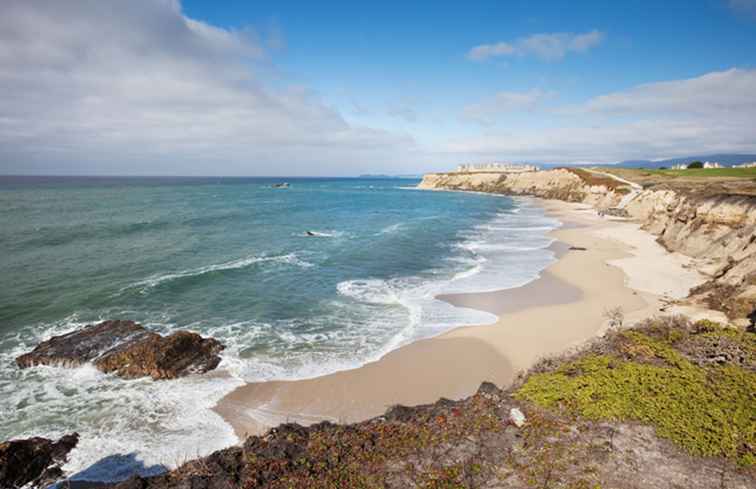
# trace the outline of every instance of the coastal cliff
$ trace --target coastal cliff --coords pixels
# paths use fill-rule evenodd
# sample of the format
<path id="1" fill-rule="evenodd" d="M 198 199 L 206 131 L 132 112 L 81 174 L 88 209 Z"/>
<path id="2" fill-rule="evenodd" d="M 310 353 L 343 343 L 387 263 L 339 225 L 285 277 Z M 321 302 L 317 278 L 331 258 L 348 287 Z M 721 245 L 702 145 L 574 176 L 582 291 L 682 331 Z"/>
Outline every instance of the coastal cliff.
<path id="1" fill-rule="evenodd" d="M 756 308 L 756 196 L 745 193 L 731 193 L 716 186 L 704 189 L 706 182 L 701 182 L 700 189 L 693 185 L 683 188 L 671 188 L 663 182 L 644 183 L 643 187 L 607 173 L 570 168 L 521 173 L 482 172 L 468 173 L 437 173 L 425 175 L 418 188 L 437 190 L 459 190 L 530 196 L 588 204 L 603 212 L 625 216 L 640 223 L 643 229 L 657 236 L 657 241 L 669 250 L 679 252 L 695 259 L 697 269 L 711 278 L 708 282 L 691 290 L 690 300 L 724 312 L 732 320 L 753 321 Z"/>
<path id="2" fill-rule="evenodd" d="M 619 203 L 625 191 L 619 191 L 620 185 L 610 179 L 597 179 L 590 181 L 574 170 L 566 169 L 557 169 L 548 171 L 513 173 L 490 172 L 452 173 L 438 173 L 425 175 L 418 188 L 474 191 L 518 195 L 527 195 L 550 199 L 556 199 L 571 202 L 585 202 L 598 207 L 611 207 Z"/>
<path id="3" fill-rule="evenodd" d="M 288 422 L 262 435 L 249 437 L 241 444 L 186 463 L 165 474 L 152 477 L 135 477 L 116 485 L 114 489 L 222 489 L 233 487 L 280 489 L 384 488 L 467 489 L 500 488 L 576 488 L 658 489 L 671 487 L 744 489 L 753 486 L 756 456 L 750 411 L 752 390 L 756 387 L 754 333 L 724 327 L 705 321 L 694 323 L 678 318 L 656 318 L 624 331 L 612 330 L 575 354 L 542 361 L 505 390 L 484 382 L 474 395 L 456 402 L 446 399 L 415 407 L 393 406 L 384 415 L 355 424 L 341 425 L 325 422 L 306 427 Z"/>

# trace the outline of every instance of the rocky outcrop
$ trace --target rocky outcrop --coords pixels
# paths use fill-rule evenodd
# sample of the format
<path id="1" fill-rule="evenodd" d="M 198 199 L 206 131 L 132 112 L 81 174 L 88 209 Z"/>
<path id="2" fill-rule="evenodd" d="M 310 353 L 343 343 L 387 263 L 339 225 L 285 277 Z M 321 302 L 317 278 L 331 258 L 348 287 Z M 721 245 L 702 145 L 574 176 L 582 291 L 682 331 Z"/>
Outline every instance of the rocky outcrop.
<path id="1" fill-rule="evenodd" d="M 78 444 L 79 435 L 75 433 L 64 436 L 57 441 L 53 441 L 46 438 L 36 437 L 27 439 L 13 440 L 0 443 L 0 489 L 13 489 L 22 487 L 28 484 L 34 487 L 45 487 L 64 477 L 61 465 L 66 461 L 68 453 Z"/>
<path id="2" fill-rule="evenodd" d="M 726 313 L 731 319 L 756 318 L 756 196 L 743 194 L 718 194 L 711 191 L 699 192 L 692 190 L 680 192 L 659 186 L 639 191 L 599 173 L 573 169 L 557 169 L 545 171 L 516 174 L 494 173 L 440 173 L 425 175 L 418 188 L 480 191 L 513 195 L 529 195 L 543 198 L 585 203 L 593 206 L 606 215 L 630 218 L 641 223 L 644 229 L 658 236 L 658 241 L 669 250 L 679 252 L 694 258 L 701 272 L 711 277 L 710 281 L 692 290 L 690 299 Z"/>
<path id="3" fill-rule="evenodd" d="M 656 435 L 652 428 L 634 423 L 610 423 L 561 419 L 513 400 L 509 394 L 486 382 L 473 397 L 458 402 L 443 400 L 431 405 L 412 407 L 396 406 L 381 417 L 354 425 L 343 426 L 325 422 L 307 427 L 291 424 L 280 425 L 265 435 L 249 437 L 243 445 L 220 450 L 204 458 L 192 461 L 167 474 L 151 477 L 135 477 L 116 485 L 114 489 L 224 489 L 238 487 L 267 489 L 306 488 L 311 489 L 377 487 L 389 489 L 452 487 L 518 489 L 533 487 L 609 487 L 621 489 L 684 487 L 706 489 L 716 487 L 744 489 L 752 487 L 753 474 L 719 458 L 693 457 Z M 509 418 L 512 410 L 525 414 L 521 427 Z"/>
<path id="4" fill-rule="evenodd" d="M 19 367 L 24 368 L 36 365 L 51 365 L 67 367 L 76 367 L 93 360 L 109 351 L 119 344 L 127 344 L 144 339 L 149 333 L 145 328 L 131 321 L 114 320 L 87 326 L 79 330 L 59 336 L 55 336 L 41 343 L 31 352 L 17 357 L 16 362 Z"/>
<path id="5" fill-rule="evenodd" d="M 607 185 L 617 189 L 621 186 L 608 184 L 604 179 L 589 179 L 579 171 L 568 169 L 556 169 L 547 171 L 516 173 L 441 173 L 425 175 L 417 188 L 477 191 L 513 195 L 527 195 L 550 199 L 556 199 L 571 202 L 585 202 L 600 208 L 608 208 L 617 206 L 625 192 L 618 190 L 612 193 Z"/>
<path id="6" fill-rule="evenodd" d="M 219 352 L 225 347 L 214 338 L 205 338 L 195 333 L 180 330 L 164 337 L 132 321 L 113 320 L 94 324 L 64 335 L 53 337 L 41 343 L 32 351 L 18 357 L 15 361 L 20 368 L 27 368 L 36 365 L 49 365 L 75 367 L 91 361 L 99 370 L 126 378 L 151 377 L 155 379 L 171 379 L 194 373 L 202 373 L 215 369 L 220 362 Z"/>
<path id="7" fill-rule="evenodd" d="M 733 335 L 731 330 L 706 323 L 693 324 L 675 317 L 652 321 L 623 333 L 615 331 L 568 357 L 546 359 L 505 391 L 485 381 L 474 395 L 459 401 L 443 399 L 425 406 L 393 406 L 382 416 L 348 426 L 324 422 L 307 427 L 289 423 L 276 427 L 264 435 L 248 437 L 244 443 L 189 462 L 165 474 L 152 477 L 134 477 L 115 486 L 119 489 L 225 489 L 233 487 L 276 489 L 301 488 L 439 488 L 446 487 L 520 489 L 530 487 L 614 488 L 619 489 L 715 488 L 745 489 L 753 487 L 756 473 L 752 459 L 751 433 L 739 431 L 747 424 L 747 415 L 737 420 L 739 425 L 733 428 L 734 415 L 749 406 L 748 387 L 735 388 L 719 406 L 700 405 L 701 393 L 690 403 L 675 404 L 681 413 L 674 425 L 686 434 L 655 428 L 668 422 L 667 412 L 645 403 L 654 416 L 643 413 L 619 415 L 622 406 L 638 403 L 637 397 L 659 392 L 634 370 L 652 371 L 670 385 L 665 394 L 705 382 L 706 373 L 728 365 L 732 376 L 707 386 L 715 395 L 733 379 L 753 382 L 750 358 L 754 351 L 753 334 Z M 594 401 L 604 406 L 602 415 L 582 416 L 565 388 L 570 379 L 580 376 L 586 379 L 601 378 L 608 386 Z M 594 359 L 600 356 L 612 360 L 610 369 L 583 368 Z M 549 410 L 527 399 L 534 392 L 533 398 L 554 400 L 559 405 Z M 700 361 L 708 370 L 697 371 L 687 360 Z M 656 355 L 652 346 L 664 349 L 667 363 Z M 713 449 L 702 450 L 691 442 L 712 443 Z M 539 382 L 546 375 L 562 379 L 558 382 Z M 626 373 L 616 378 L 604 372 L 608 369 Z M 733 438 L 720 444 L 716 440 L 724 433 Z M 548 392 L 533 390 L 531 380 Z M 712 422 L 710 408 L 721 414 Z M 691 375 L 680 375 L 681 368 Z"/>

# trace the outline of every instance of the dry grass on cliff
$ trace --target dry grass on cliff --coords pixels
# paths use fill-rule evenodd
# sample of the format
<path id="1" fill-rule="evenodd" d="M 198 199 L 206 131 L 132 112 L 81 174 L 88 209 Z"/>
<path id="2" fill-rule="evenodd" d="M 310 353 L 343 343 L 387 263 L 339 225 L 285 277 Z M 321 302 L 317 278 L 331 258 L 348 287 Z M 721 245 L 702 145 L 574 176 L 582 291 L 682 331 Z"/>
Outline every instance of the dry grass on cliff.
<path id="1" fill-rule="evenodd" d="M 600 170 L 640 184 L 645 188 L 654 189 L 670 189 L 685 194 L 692 194 L 698 196 L 723 195 L 739 195 L 756 196 L 756 168 L 750 169 L 733 169 L 729 168 L 719 169 L 685 170 L 659 170 L 604 167 Z"/>
<path id="2" fill-rule="evenodd" d="M 576 175 L 584 181 L 588 186 L 603 186 L 608 189 L 621 194 L 629 192 L 628 186 L 627 185 L 612 178 L 594 173 L 578 168 L 563 168 L 566 170 Z"/>

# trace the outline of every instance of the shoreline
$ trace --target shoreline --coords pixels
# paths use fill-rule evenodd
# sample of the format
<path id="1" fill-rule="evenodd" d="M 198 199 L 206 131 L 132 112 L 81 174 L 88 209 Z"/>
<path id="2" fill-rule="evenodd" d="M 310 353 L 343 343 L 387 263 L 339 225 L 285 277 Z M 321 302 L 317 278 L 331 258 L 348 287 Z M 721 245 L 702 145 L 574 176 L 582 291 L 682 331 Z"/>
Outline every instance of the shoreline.
<path id="1" fill-rule="evenodd" d="M 682 255 L 666 252 L 650 234 L 629 222 L 601 218 L 587 205 L 533 199 L 549 215 L 559 219 L 563 226 L 549 233 L 556 241 L 552 246 L 558 259 L 544 269 L 538 278 L 520 287 L 492 292 L 444 295 L 437 297 L 456 306 L 473 308 L 497 314 L 498 319 L 494 324 L 461 326 L 432 338 L 420 340 L 391 351 L 380 359 L 357 368 L 305 380 L 248 383 L 227 394 L 213 409 L 232 427 L 238 438 L 262 432 L 283 422 L 310 424 L 321 421 L 354 422 L 381 415 L 391 406 L 397 404 L 414 405 L 434 402 L 440 398 L 460 399 L 472 394 L 484 380 L 505 388 L 518 373 L 525 370 L 542 357 L 562 353 L 601 335 L 606 326 L 605 310 L 621 306 L 627 321 L 650 316 L 664 307 L 666 298 L 683 298 L 689 288 L 704 280 L 703 276 L 688 268 L 691 261 Z M 639 269 L 638 262 L 650 262 Z"/>

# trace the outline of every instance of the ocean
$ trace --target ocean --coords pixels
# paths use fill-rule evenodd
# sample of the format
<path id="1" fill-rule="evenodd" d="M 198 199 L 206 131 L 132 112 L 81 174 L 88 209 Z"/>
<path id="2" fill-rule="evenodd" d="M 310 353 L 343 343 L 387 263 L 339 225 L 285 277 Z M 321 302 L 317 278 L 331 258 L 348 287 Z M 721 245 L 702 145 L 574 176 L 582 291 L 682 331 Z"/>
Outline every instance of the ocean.
<path id="1" fill-rule="evenodd" d="M 464 325 L 493 323 L 497 318 L 486 312 L 454 307 L 434 298 L 438 294 L 489 291 L 520 286 L 534 279 L 554 258 L 547 233 L 560 224 L 528 199 L 480 194 L 415 190 L 418 180 L 337 178 L 208 178 L 0 177 L 0 440 L 31 436 L 56 437 L 76 430 L 82 437 L 66 468 L 76 474 L 75 479 L 118 480 L 136 471 L 147 475 L 237 442 L 232 430 L 210 408 L 227 393 L 247 381 L 307 378 L 363 365 L 406 343 Z M 40 341 L 96 321 L 119 318 L 134 320 L 161 333 L 187 329 L 217 338 L 227 345 L 218 374 L 169 381 L 123 380 L 100 373 L 90 366 L 72 369 L 46 367 L 18 370 L 12 360 Z M 272 188 L 274 182 L 289 182 L 289 189 Z"/>

